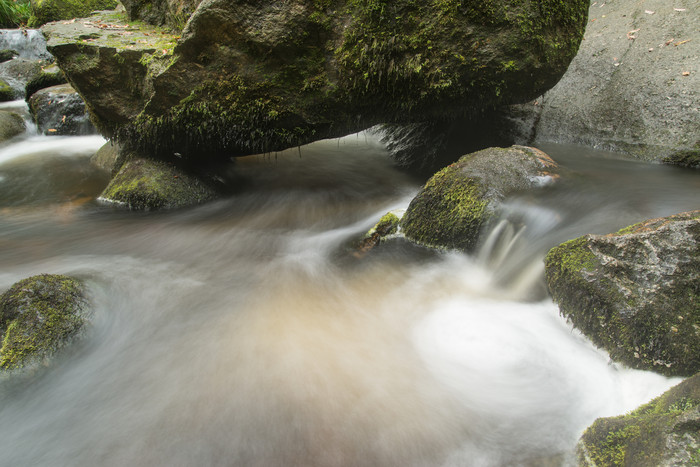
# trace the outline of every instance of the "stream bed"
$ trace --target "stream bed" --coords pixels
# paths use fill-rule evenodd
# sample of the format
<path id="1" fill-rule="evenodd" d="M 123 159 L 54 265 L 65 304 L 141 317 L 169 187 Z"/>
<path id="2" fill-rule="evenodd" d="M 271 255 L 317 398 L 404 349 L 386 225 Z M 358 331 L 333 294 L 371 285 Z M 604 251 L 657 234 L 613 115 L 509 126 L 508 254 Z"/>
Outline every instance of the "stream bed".
<path id="1" fill-rule="evenodd" d="M 607 233 L 641 220 L 699 208 L 700 178 L 692 171 L 625 160 L 610 153 L 557 145 L 542 148 L 565 168 L 559 184 L 507 200 L 503 224 L 476 255 L 430 251 L 396 238 L 360 260 L 352 255 L 353 245 L 387 210 L 404 210 L 423 182 L 397 169 L 374 134 L 367 132 L 275 154 L 239 159 L 233 168 L 246 182 L 240 193 L 198 207 L 169 212 L 129 212 L 95 202 L 108 177 L 90 165 L 88 159 L 105 141 L 100 137 L 47 137 L 28 134 L 0 147 L 0 291 L 26 276 L 42 273 L 70 274 L 86 280 L 94 307 L 94 323 L 86 337 L 60 355 L 50 366 L 25 377 L 0 379 L 0 465 L 5 466 L 544 466 L 573 465 L 576 439 L 598 417 L 622 414 L 655 397 L 681 380 L 618 366 L 561 318 L 543 286 L 543 257 L 551 246 L 585 233 Z"/>

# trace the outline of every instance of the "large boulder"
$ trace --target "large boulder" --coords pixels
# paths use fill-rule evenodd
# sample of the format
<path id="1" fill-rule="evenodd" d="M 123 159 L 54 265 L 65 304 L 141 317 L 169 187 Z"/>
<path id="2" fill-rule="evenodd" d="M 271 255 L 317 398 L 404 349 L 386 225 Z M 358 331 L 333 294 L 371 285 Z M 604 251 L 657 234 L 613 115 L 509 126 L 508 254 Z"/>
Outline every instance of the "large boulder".
<path id="1" fill-rule="evenodd" d="M 198 204 L 214 199 L 217 195 L 216 191 L 198 178 L 169 163 L 135 156 L 131 156 L 122 166 L 98 199 L 103 202 L 124 206 L 133 210 L 152 210 L 181 208 Z"/>
<path id="2" fill-rule="evenodd" d="M 622 0 L 603 2 L 591 0 L 588 25 L 580 50 L 566 73 L 555 87 L 529 104 L 519 105 L 509 111 L 509 117 L 517 125 L 516 140 L 521 144 L 536 144 L 544 142 L 570 143 L 623 152 L 640 159 L 659 161 L 667 157 L 677 160 L 688 160 L 693 154 L 696 166 L 700 155 L 700 72 L 697 64 L 700 53 L 700 17 L 696 0 L 679 0 L 672 2 L 657 0 L 644 1 Z"/>
<path id="3" fill-rule="evenodd" d="M 30 112 L 37 126 L 38 131 L 46 135 L 83 135 L 97 133 L 89 119 L 84 102 L 79 94 L 68 84 L 63 84 L 42 89 L 33 94 L 28 101 Z"/>
<path id="4" fill-rule="evenodd" d="M 69 20 L 75 18 L 81 18 L 87 16 L 92 12 L 96 10 L 107 10 L 116 8 L 119 3 L 115 0 L 31 0 L 32 14 L 29 21 L 30 27 L 38 27 L 48 22 L 60 20 Z"/>
<path id="5" fill-rule="evenodd" d="M 551 250 L 545 260 L 547 285 L 562 314 L 597 345 L 608 351 L 612 359 L 634 368 L 652 370 L 667 375 L 688 376 L 700 371 L 700 210 L 635 224 L 610 235 L 587 235 L 567 242 Z"/>
<path id="6" fill-rule="evenodd" d="M 3 344 L 0 350 L 0 368 L 7 370 L 30 366 L 41 363 L 77 336 L 84 328 L 88 321 L 90 313 L 84 287 L 80 282 L 67 276 L 43 274 L 19 281 L 0 296 L 0 336 Z"/>
<path id="7" fill-rule="evenodd" d="M 73 86 L 83 95 L 99 129 L 107 136 L 115 135 L 123 142 L 133 144 L 147 154 L 168 158 L 176 151 L 186 158 L 240 155 L 270 151 L 360 130 L 381 122 L 404 122 L 437 118 L 450 119 L 487 106 L 527 101 L 555 84 L 575 55 L 586 23 L 587 0 L 526 2 L 504 0 L 468 3 L 439 0 L 424 2 L 397 0 L 387 2 L 294 0 L 274 3 L 203 0 L 189 19 L 181 36 L 169 36 L 148 25 L 135 29 L 129 18 L 106 14 L 70 24 L 52 23 L 42 29 L 49 37 L 48 46 Z M 132 14 L 151 2 L 126 2 Z M 153 5 L 177 4 L 193 6 L 196 2 L 158 2 Z"/>
<path id="8" fill-rule="evenodd" d="M 603 467 L 624 466 L 647 467 L 696 466 L 700 464 L 700 373 L 674 387 L 656 399 L 623 416 L 599 419 L 585 431 L 578 445 L 579 464 L 583 467 Z"/>
<path id="9" fill-rule="evenodd" d="M 402 231 L 408 239 L 427 246 L 472 251 L 477 245 L 480 233 L 490 220 L 498 215 L 500 202 L 508 195 L 538 187 L 548 183 L 556 176 L 557 166 L 545 153 L 534 148 L 515 146 L 508 148 L 490 148 L 466 155 L 433 176 L 411 202 L 401 221 Z"/>
<path id="10" fill-rule="evenodd" d="M 0 110 L 0 143 L 23 133 L 26 129 L 25 122 L 21 115 L 11 111 Z"/>

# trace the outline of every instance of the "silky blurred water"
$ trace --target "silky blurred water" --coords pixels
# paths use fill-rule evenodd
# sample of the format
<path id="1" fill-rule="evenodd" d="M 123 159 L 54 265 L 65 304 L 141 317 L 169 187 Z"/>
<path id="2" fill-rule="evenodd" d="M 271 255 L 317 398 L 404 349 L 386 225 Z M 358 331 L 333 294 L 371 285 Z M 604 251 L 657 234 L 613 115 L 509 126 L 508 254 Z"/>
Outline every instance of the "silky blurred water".
<path id="1" fill-rule="evenodd" d="M 617 366 L 560 318 L 542 285 L 542 258 L 549 247 L 584 233 L 605 233 L 640 220 L 698 208 L 700 181 L 695 172 L 622 160 L 613 155 L 560 146 L 544 148 L 566 169 L 559 184 L 507 200 L 507 215 L 480 255 L 426 251 L 398 239 L 357 260 L 352 254 L 352 244 L 388 210 L 404 209 L 423 182 L 397 170 L 377 140 L 368 132 L 276 154 L 240 159 L 233 169 L 244 182 L 237 194 L 195 208 L 163 213 L 127 212 L 94 202 L 108 178 L 89 165 L 88 158 L 104 141 L 98 138 L 22 137 L 0 149 L 0 291 L 24 277 L 43 272 L 75 275 L 87 281 L 96 317 L 87 337 L 63 353 L 49 367 L 30 375 L 0 380 L 0 466 L 514 466 L 570 465 L 577 438 L 596 417 L 624 413 L 680 381 Z"/>

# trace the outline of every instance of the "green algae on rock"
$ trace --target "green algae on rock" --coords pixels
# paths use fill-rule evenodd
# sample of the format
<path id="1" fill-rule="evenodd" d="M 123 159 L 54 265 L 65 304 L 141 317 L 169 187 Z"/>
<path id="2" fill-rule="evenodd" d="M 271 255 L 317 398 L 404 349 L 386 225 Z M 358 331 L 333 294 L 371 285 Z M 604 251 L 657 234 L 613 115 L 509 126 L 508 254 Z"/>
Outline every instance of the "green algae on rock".
<path id="1" fill-rule="evenodd" d="M 382 217 L 373 228 L 368 231 L 360 242 L 355 253 L 355 257 L 362 257 L 389 236 L 397 233 L 400 225 L 400 218 L 395 212 L 389 212 Z"/>
<path id="2" fill-rule="evenodd" d="M 29 99 L 34 93 L 42 89 L 68 83 L 62 71 L 54 64 L 50 65 L 42 68 L 41 72 L 30 80 L 25 86 L 25 99 Z"/>
<path id="3" fill-rule="evenodd" d="M 668 391 L 661 396 L 626 415 L 599 419 L 585 431 L 578 445 L 579 465 L 589 467 L 616 467 L 628 466 L 643 467 L 700 465 L 700 383 L 700 374 L 696 374 Z"/>
<path id="4" fill-rule="evenodd" d="M 0 336 L 2 340 L 0 351 L 0 368 L 7 370 L 17 369 L 41 363 L 77 336 L 87 323 L 90 312 L 83 285 L 75 279 L 67 276 L 43 274 L 24 279 L 16 283 L 7 291 L 0 296 Z"/>
<path id="5" fill-rule="evenodd" d="M 586 23 L 587 0 L 523 2 L 504 0 L 475 3 L 468 7 L 454 0 L 412 1 L 300 0 L 278 3 L 232 2 L 225 0 L 203 1 L 188 19 L 181 37 L 142 33 L 153 26 L 133 21 L 134 17 L 101 21 L 113 29 L 77 22 L 69 27 L 55 22 L 43 28 L 49 38 L 48 47 L 74 87 L 81 93 L 104 135 L 113 136 L 149 155 L 168 159 L 177 151 L 183 158 L 226 157 L 278 150 L 328 137 L 348 134 L 382 122 L 422 120 L 433 117 L 450 119 L 484 107 L 527 100 L 554 85 L 576 53 Z M 130 1 L 126 10 L 135 15 L 151 2 Z M 174 47 L 147 47 L 156 38 L 170 37 Z M 192 6 L 197 2 L 161 1 L 157 5 Z M 168 24 L 155 18 L 151 23 Z"/>
<path id="6" fill-rule="evenodd" d="M 557 170 L 556 164 L 544 153 L 536 149 L 520 146 L 513 146 L 509 148 L 490 148 L 466 155 L 433 176 L 411 202 L 401 222 L 403 233 L 408 239 L 427 246 L 471 251 L 476 248 L 482 228 L 497 214 L 499 203 L 509 194 L 538 187 L 548 182 Z"/>
<path id="7" fill-rule="evenodd" d="M 144 158 L 132 157 L 124 163 L 100 196 L 101 201 L 123 205 L 134 210 L 146 210 L 171 209 L 195 205 L 208 201 L 216 197 L 216 192 L 197 178 L 182 171 L 171 164 L 165 162 Z"/>
<path id="8" fill-rule="evenodd" d="M 51 21 L 66 20 L 88 16 L 92 12 L 98 10 L 111 10 L 117 7 L 118 4 L 116 0 L 31 0 L 32 12 L 29 22 L 29 27 L 37 27 Z"/>
<path id="9" fill-rule="evenodd" d="M 700 370 L 700 210 L 639 223 L 608 235 L 586 235 L 557 246 L 549 252 L 545 260 L 546 281 L 553 299 L 558 303 L 561 313 L 598 346 L 608 351 L 612 359 L 634 368 L 650 370 L 667 375 L 689 376 Z"/>

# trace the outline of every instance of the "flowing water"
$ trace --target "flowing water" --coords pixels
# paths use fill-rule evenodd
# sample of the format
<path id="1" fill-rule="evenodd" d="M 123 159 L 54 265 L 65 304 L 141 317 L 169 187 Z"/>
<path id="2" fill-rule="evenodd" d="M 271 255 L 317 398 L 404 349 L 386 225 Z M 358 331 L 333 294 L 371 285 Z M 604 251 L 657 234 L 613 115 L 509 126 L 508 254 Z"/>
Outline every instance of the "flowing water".
<path id="1" fill-rule="evenodd" d="M 566 170 L 558 184 L 508 200 L 505 218 L 486 239 L 480 254 L 433 253 L 398 239 L 359 259 L 352 255 L 352 244 L 388 210 L 405 208 L 422 183 L 396 169 L 375 137 L 365 133 L 277 154 L 240 159 L 233 170 L 246 181 L 240 193 L 195 208 L 163 213 L 124 212 L 95 202 L 107 176 L 89 165 L 88 158 L 104 141 L 97 137 L 74 138 L 23 136 L 0 149 L 0 291 L 22 278 L 39 273 L 63 273 L 86 280 L 96 315 L 87 336 L 59 356 L 51 366 L 28 376 L 0 380 L 0 466 L 525 466 L 570 465 L 578 436 L 597 417 L 625 413 L 680 381 L 616 365 L 562 320 L 542 286 L 542 258 L 549 247 L 584 233 L 604 233 L 642 219 L 698 208 L 700 178 L 691 171 L 626 161 L 607 154 L 560 146 L 545 148 Z"/>

